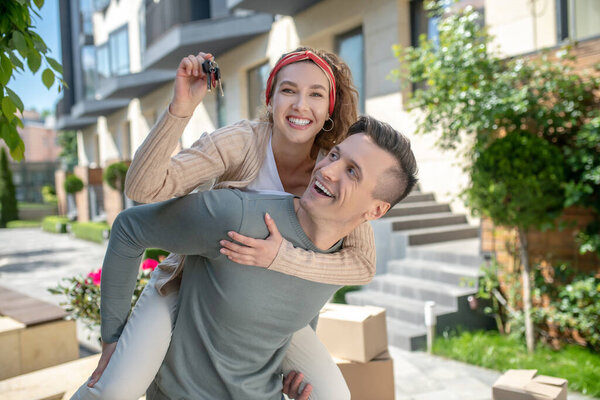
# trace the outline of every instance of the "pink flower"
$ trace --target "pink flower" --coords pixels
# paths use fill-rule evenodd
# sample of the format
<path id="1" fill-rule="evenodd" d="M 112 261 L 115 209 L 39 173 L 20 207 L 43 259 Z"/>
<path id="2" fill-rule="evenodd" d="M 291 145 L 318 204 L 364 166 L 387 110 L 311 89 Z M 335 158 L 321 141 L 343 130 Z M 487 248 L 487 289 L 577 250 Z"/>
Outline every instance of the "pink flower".
<path id="1" fill-rule="evenodd" d="M 158 261 L 149 258 L 149 259 L 144 260 L 141 267 L 143 271 L 144 270 L 148 270 L 149 269 L 153 271 L 158 265 Z"/>
<path id="2" fill-rule="evenodd" d="M 92 283 L 97 286 L 99 286 L 101 282 L 101 278 L 102 270 L 101 268 L 96 271 L 90 272 L 87 276 L 87 277 L 92 279 Z"/>

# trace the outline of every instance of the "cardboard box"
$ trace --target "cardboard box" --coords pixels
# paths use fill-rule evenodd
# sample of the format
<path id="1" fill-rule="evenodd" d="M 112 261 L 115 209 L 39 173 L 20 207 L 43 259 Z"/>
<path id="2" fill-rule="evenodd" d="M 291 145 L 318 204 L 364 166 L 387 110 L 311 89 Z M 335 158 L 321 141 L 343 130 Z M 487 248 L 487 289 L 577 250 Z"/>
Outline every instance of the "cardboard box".
<path id="1" fill-rule="evenodd" d="M 317 328 L 317 334 L 332 356 L 342 359 L 359 362 L 367 362 L 388 349 L 385 309 L 379 307 L 365 306 L 356 306 L 337 304 L 326 304 L 320 312 Z"/>
<path id="2" fill-rule="evenodd" d="M 495 383 L 492 388 L 492 400 L 567 400 L 567 380 L 560 378 L 538 375 L 536 370 L 508 370 L 505 374 L 500 377 Z"/>
<path id="3" fill-rule="evenodd" d="M 395 392 L 393 366 L 393 361 L 390 357 L 388 352 L 386 351 L 367 363 L 360 363 L 336 358 L 335 360 L 343 375 L 348 385 L 351 395 L 352 400 L 394 400 L 395 396 Z"/>

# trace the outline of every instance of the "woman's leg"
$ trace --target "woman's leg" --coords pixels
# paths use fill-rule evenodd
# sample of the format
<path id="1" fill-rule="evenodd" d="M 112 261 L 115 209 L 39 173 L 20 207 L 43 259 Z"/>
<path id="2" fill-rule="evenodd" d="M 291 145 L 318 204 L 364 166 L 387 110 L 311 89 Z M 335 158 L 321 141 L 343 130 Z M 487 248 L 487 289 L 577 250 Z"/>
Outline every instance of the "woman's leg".
<path id="1" fill-rule="evenodd" d="M 165 296 L 159 295 L 154 284 L 159 275 L 164 272 L 157 268 L 142 293 L 117 343 L 117 347 L 101 377 L 94 387 L 90 389 L 85 382 L 73 396 L 71 400 L 136 400 L 143 396 L 147 388 L 155 377 L 169 347 L 177 303 L 178 292 L 172 292 Z"/>
<path id="2" fill-rule="evenodd" d="M 349 400 L 351 395 L 342 374 L 325 347 L 318 338 L 315 332 L 309 325 L 294 333 L 282 364 L 282 372 L 286 375 L 291 371 L 297 371 L 303 374 L 305 383 L 309 383 L 314 387 L 310 396 L 310 400 Z"/>

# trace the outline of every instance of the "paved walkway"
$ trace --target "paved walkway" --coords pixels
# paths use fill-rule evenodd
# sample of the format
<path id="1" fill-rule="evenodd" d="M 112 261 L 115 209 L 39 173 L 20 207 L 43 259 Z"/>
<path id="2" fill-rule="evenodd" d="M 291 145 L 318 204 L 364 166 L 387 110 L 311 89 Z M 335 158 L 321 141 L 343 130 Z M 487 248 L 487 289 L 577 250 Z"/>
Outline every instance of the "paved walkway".
<path id="1" fill-rule="evenodd" d="M 62 300 L 57 296 L 51 295 L 46 289 L 56 285 L 62 278 L 87 273 L 100 267 L 107 246 L 75 239 L 65 234 L 50 234 L 37 229 L 0 229 L 0 284 L 50 302 L 57 304 Z M 501 374 L 497 372 L 433 356 L 420 352 L 408 352 L 392 347 L 390 353 L 394 360 L 394 369 L 396 388 L 396 400 L 491 400 L 491 385 Z M 79 325 L 79 338 L 89 347 L 98 348 L 96 339 L 85 340 L 88 332 Z M 569 400 L 591 400 L 592 398 L 570 392 Z"/>

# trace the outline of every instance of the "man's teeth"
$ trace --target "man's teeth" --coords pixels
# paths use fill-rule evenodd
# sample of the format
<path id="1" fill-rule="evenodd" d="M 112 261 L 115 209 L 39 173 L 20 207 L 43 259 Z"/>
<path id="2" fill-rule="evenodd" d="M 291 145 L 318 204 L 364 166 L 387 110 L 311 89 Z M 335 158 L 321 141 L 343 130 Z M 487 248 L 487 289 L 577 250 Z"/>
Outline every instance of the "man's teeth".
<path id="1" fill-rule="evenodd" d="M 329 191 L 317 180 L 316 182 L 315 180 L 315 185 L 328 196 L 330 197 L 334 197 L 332 193 Z"/>
<path id="2" fill-rule="evenodd" d="M 309 124 L 310 122 L 310 120 L 306 119 L 301 119 L 290 117 L 287 119 L 294 124 L 297 125 L 304 126 Z"/>

